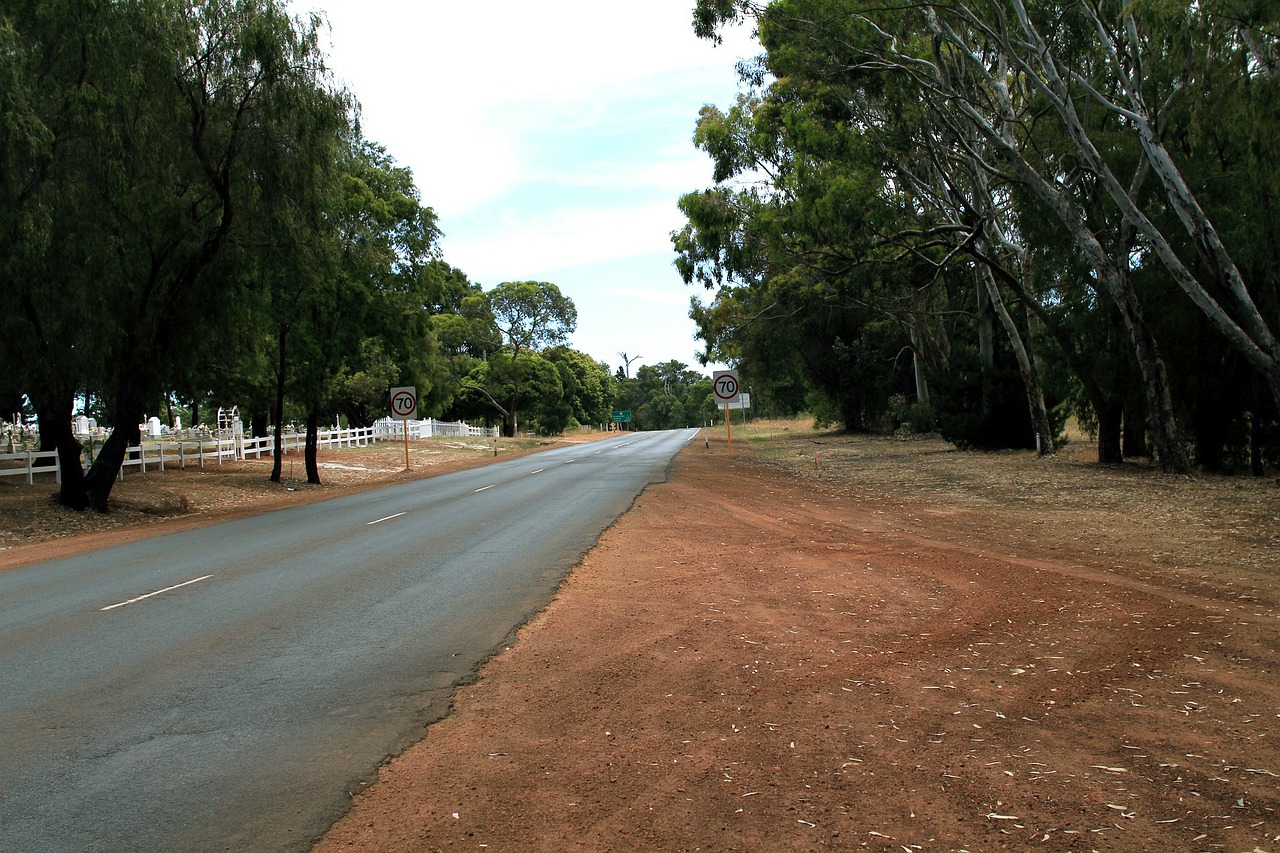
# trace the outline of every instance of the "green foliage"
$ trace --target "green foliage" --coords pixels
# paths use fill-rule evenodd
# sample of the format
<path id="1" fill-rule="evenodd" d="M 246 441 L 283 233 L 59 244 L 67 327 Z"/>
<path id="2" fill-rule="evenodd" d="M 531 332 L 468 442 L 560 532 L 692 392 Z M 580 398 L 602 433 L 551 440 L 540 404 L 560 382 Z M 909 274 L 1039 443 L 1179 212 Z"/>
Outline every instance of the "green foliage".
<path id="1" fill-rule="evenodd" d="M 387 413 L 388 399 L 388 389 L 400 381 L 400 367 L 385 351 L 381 339 L 367 338 L 361 343 L 358 357 L 349 359 L 340 369 L 334 384 L 333 403 L 337 412 L 345 417 L 351 426 L 368 426 Z"/>
<path id="2" fill-rule="evenodd" d="M 904 394 L 890 396 L 880 422 L 880 432 L 887 434 L 901 436 L 924 434 L 934 431 L 936 419 L 930 404 L 909 400 Z"/>
<path id="3" fill-rule="evenodd" d="M 544 356 L 557 366 L 564 392 L 564 401 L 570 418 L 580 424 L 601 424 L 608 422 L 612 409 L 614 387 L 607 365 L 593 360 L 585 354 L 565 347 L 555 347 L 545 352 Z"/>
<path id="4" fill-rule="evenodd" d="M 1022 447 L 1055 439 L 1068 389 L 1085 419 L 1099 427 L 1100 459 L 1119 462 L 1122 439 L 1153 423 L 1152 440 L 1168 470 L 1180 470 L 1178 425 L 1192 437 L 1198 462 L 1211 469 L 1238 464 L 1246 447 L 1258 472 L 1280 401 L 1280 304 L 1277 184 L 1280 137 L 1280 20 L 1269 4 L 1249 2 L 1028 5 L 997 3 L 878 6 L 854 0 L 777 0 L 768 4 L 704 0 L 695 9 L 695 32 L 713 39 L 719 26 L 746 18 L 756 22 L 765 55 L 741 69 L 748 88 L 727 110 L 704 106 L 693 138 L 712 159 L 712 187 L 680 199 L 686 225 L 671 236 L 680 273 L 713 293 L 710 303 L 690 305 L 709 359 L 729 360 L 762 389 L 795 402 L 799 390 L 818 418 L 850 428 L 924 429 L 932 411 L 945 434 L 966 445 Z"/>
<path id="5" fill-rule="evenodd" d="M 985 449 L 1008 448 L 1034 448 L 1034 432 L 1029 418 L 1021 384 L 1015 370 L 984 365 L 975 350 L 967 348 L 953 354 L 954 371 L 943 380 L 935 384 L 934 403 L 937 412 L 938 430 L 942 436 L 960 447 L 973 447 Z"/>
<path id="6" fill-rule="evenodd" d="M 628 428 L 636 430 L 678 429 L 702 425 L 723 417 L 716 405 L 710 377 L 689 368 L 679 361 L 670 361 L 656 365 L 644 365 L 638 368 L 634 378 L 614 377 L 614 409 L 632 411 L 632 421 Z"/>

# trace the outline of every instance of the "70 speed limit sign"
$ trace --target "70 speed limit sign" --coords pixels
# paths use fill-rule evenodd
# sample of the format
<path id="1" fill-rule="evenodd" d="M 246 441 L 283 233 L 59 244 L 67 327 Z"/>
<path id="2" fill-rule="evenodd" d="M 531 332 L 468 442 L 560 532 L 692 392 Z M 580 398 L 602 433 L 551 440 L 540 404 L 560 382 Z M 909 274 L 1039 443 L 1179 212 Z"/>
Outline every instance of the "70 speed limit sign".
<path id="1" fill-rule="evenodd" d="M 713 376 L 713 390 L 718 403 L 727 404 L 737 402 L 740 392 L 740 385 L 737 372 L 732 370 L 714 371 Z"/>
<path id="2" fill-rule="evenodd" d="M 390 394 L 390 404 L 391 414 L 394 419 L 411 420 L 416 418 L 417 410 L 417 395 L 415 386 L 392 388 Z"/>

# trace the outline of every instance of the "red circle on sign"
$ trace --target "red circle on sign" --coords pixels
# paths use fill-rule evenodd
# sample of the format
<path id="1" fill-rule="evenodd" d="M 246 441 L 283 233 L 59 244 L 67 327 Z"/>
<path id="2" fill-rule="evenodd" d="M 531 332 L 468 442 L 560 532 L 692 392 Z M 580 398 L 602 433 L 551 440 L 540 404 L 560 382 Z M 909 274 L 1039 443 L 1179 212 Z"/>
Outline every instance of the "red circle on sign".
<path id="1" fill-rule="evenodd" d="M 414 394 L 406 391 L 400 391 L 393 395 L 391 399 L 391 409 L 395 414 L 404 416 L 413 413 L 416 408 L 416 399 Z"/>
<path id="2" fill-rule="evenodd" d="M 723 400 L 728 400 L 738 396 L 738 382 L 736 378 L 731 375 L 722 375 L 717 380 L 715 384 L 715 393 L 717 397 Z"/>

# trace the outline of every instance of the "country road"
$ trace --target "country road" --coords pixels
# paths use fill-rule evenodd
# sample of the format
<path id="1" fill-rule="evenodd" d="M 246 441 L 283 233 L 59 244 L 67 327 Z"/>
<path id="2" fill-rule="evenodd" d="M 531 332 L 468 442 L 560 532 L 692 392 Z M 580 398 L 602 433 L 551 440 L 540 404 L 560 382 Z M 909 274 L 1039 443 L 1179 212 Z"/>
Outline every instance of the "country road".
<path id="1" fill-rule="evenodd" d="M 347 808 L 349 793 L 446 710 L 452 689 L 550 598 L 563 576 L 648 484 L 662 480 L 670 460 L 695 432 L 625 435 L 387 488 L 186 531 L 0 574 L 0 849 L 32 851 L 219 850 L 303 850 Z"/>

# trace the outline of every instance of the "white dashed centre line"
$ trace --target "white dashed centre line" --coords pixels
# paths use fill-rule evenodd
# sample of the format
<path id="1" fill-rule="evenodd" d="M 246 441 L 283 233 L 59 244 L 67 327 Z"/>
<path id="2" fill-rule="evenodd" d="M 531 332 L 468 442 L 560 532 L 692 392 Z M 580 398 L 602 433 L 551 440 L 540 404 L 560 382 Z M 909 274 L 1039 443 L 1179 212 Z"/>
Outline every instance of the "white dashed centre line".
<path id="1" fill-rule="evenodd" d="M 368 527 L 368 525 L 372 525 L 403 516 L 407 514 L 407 512 L 401 512 L 395 514 L 372 521 L 366 523 Z"/>
<path id="2" fill-rule="evenodd" d="M 128 605 L 183 587 L 203 581 L 212 577 L 212 575 L 206 575 L 181 583 L 177 584 L 121 602 L 100 608 L 100 612 L 104 612 Z"/>
<path id="3" fill-rule="evenodd" d="M 474 493 L 478 493 L 493 488 L 495 484 L 491 484 L 484 487 L 474 490 Z"/>

